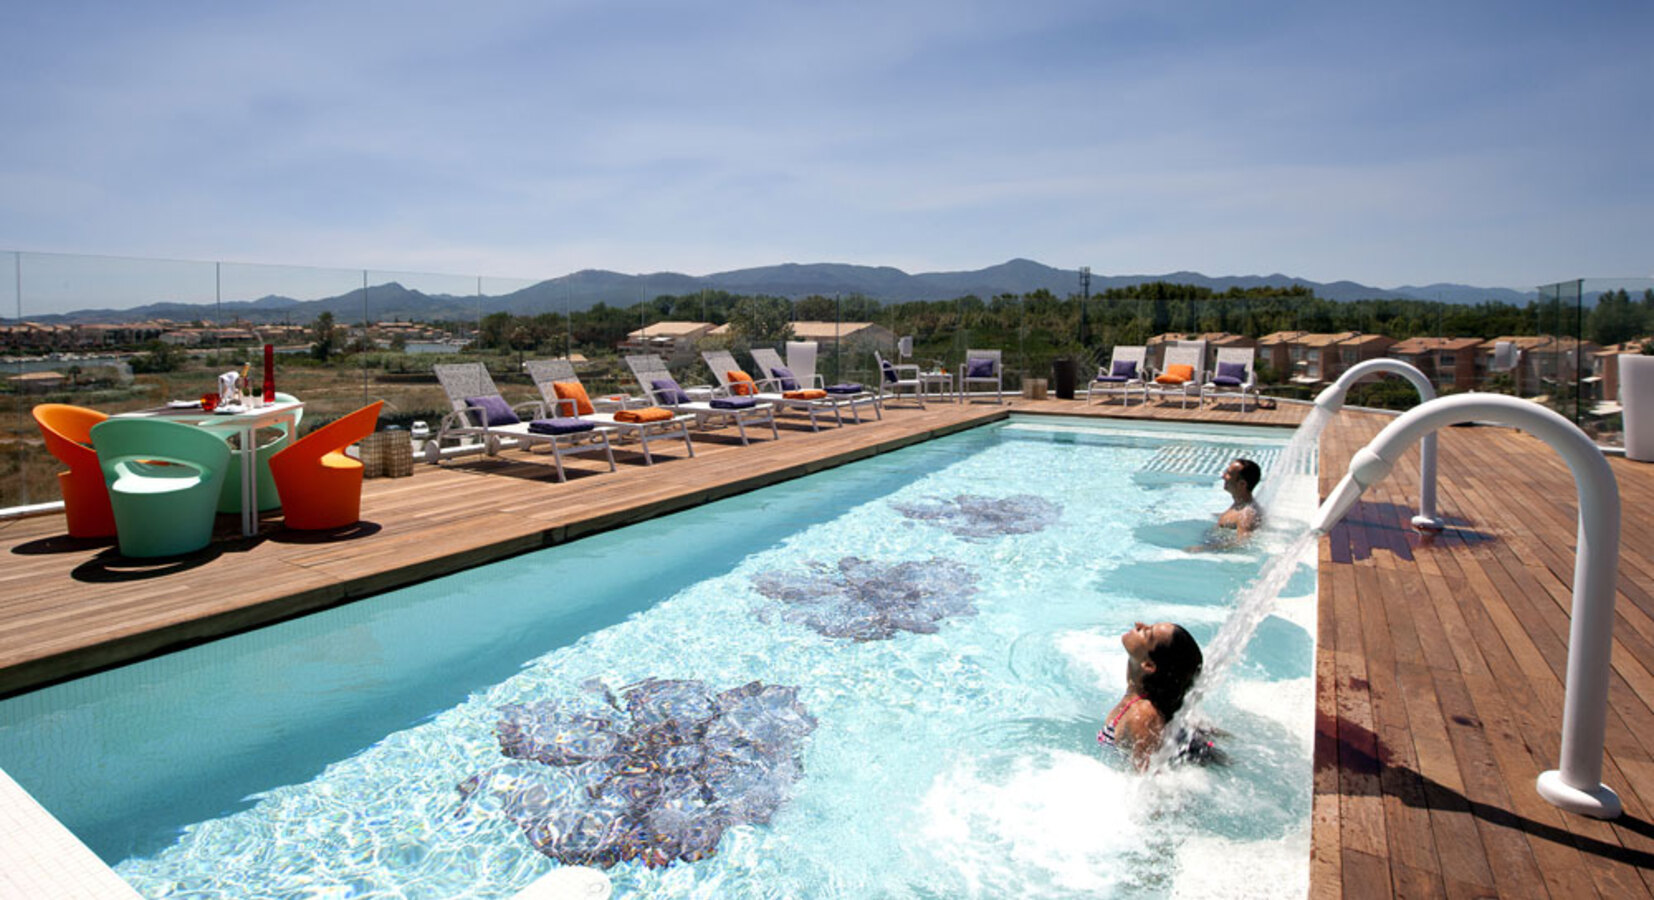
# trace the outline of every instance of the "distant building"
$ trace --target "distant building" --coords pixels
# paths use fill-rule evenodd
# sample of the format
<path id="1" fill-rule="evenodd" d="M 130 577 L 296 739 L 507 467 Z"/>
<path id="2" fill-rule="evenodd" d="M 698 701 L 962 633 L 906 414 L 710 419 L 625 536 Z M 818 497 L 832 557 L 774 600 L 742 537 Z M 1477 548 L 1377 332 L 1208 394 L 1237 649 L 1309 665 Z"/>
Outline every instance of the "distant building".
<path id="1" fill-rule="evenodd" d="M 886 353 L 893 353 L 897 338 L 889 329 L 877 324 L 868 322 L 844 322 L 796 321 L 791 324 L 795 341 L 815 341 L 821 351 L 831 351 L 841 343 L 847 346 L 870 346 Z"/>
<path id="2" fill-rule="evenodd" d="M 1370 359 L 1382 357 L 1397 341 L 1386 336 L 1351 332 L 1332 333 L 1278 332 L 1258 340 L 1259 347 L 1263 349 L 1275 371 L 1286 376 L 1290 383 L 1311 387 L 1330 383 L 1355 364 Z"/>
<path id="3" fill-rule="evenodd" d="M 1592 369 L 1592 357 L 1602 349 L 1597 344 L 1572 337 L 1541 336 L 1502 336 L 1480 343 L 1478 350 L 1478 373 L 1482 384 L 1495 375 L 1508 372 L 1512 378 L 1514 391 L 1521 397 L 1548 394 L 1557 383 L 1571 383 Z M 1509 344 L 1515 353 L 1509 368 L 1500 368 L 1497 354 L 1501 344 Z"/>
<path id="4" fill-rule="evenodd" d="M 1221 348 L 1256 348 L 1260 343 L 1255 339 L 1227 332 L 1187 333 L 1171 332 L 1150 337 L 1145 343 L 1148 359 L 1157 369 L 1164 367 L 1164 353 L 1166 348 L 1193 342 L 1204 343 L 1203 371 L 1210 372 L 1214 369 L 1217 350 Z"/>
<path id="5" fill-rule="evenodd" d="M 1582 402 L 1593 403 L 1592 413 L 1599 415 L 1610 415 L 1622 411 L 1618 383 L 1619 365 L 1618 358 L 1625 354 L 1641 354 L 1643 345 L 1650 338 L 1643 338 L 1604 347 L 1591 355 L 1590 375 L 1585 378 L 1582 387 Z"/>
<path id="6" fill-rule="evenodd" d="M 8 380 L 15 385 L 20 393 L 44 393 L 60 389 L 68 379 L 63 374 L 53 371 L 40 371 L 11 376 Z"/>
<path id="7" fill-rule="evenodd" d="M 1265 335 L 1257 341 L 1259 359 L 1267 362 L 1270 368 L 1283 380 L 1291 376 L 1293 359 L 1291 355 L 1292 341 L 1308 333 L 1301 331 L 1283 331 Z"/>
<path id="8" fill-rule="evenodd" d="M 1401 341 L 1390 347 L 1388 355 L 1415 367 L 1435 385 L 1438 391 L 1467 391 L 1477 389 L 1480 385 L 1477 368 L 1481 338 L 1414 337 Z"/>
<path id="9" fill-rule="evenodd" d="M 815 341 L 823 352 L 834 349 L 841 342 L 846 346 L 873 346 L 888 353 L 893 352 L 897 338 L 888 328 L 874 323 L 864 322 L 797 321 L 790 323 L 794 341 Z M 732 326 L 728 322 L 713 329 L 707 336 L 712 337 L 727 337 L 734 333 Z"/>
<path id="10" fill-rule="evenodd" d="M 713 324 L 698 322 L 665 321 L 655 323 L 631 332 L 619 346 L 620 350 L 627 353 L 653 353 L 668 361 L 691 356 L 696 342 L 714 330 Z"/>

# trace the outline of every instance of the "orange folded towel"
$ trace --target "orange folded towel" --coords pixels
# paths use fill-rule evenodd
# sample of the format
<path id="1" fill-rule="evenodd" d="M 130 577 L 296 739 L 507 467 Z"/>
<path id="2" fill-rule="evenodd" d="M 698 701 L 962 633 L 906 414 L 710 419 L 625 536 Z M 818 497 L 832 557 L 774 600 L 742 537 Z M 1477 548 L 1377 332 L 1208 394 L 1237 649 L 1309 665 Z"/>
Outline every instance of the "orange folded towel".
<path id="1" fill-rule="evenodd" d="M 595 411 L 583 386 L 577 382 L 553 382 L 554 393 L 558 400 L 562 401 L 575 400 L 574 416 L 591 415 Z M 563 415 L 559 410 L 553 415 Z"/>
<path id="2" fill-rule="evenodd" d="M 646 407 L 648 408 L 620 410 L 613 414 L 615 422 L 642 423 L 672 420 L 675 414 L 666 409 L 658 407 Z"/>
<path id="3" fill-rule="evenodd" d="M 804 390 L 786 391 L 783 395 L 784 399 L 791 400 L 814 400 L 826 398 L 827 394 L 826 390 L 816 389 L 802 389 Z"/>
<path id="4" fill-rule="evenodd" d="M 1193 380 L 1194 372 L 1192 365 L 1182 364 L 1174 364 L 1167 367 L 1166 372 L 1155 379 L 1156 383 L 1171 385 L 1186 383 Z"/>
<path id="5" fill-rule="evenodd" d="M 757 394 L 757 390 L 752 378 L 744 372 L 731 371 L 726 373 L 726 382 L 731 394 L 735 396 L 752 396 Z"/>

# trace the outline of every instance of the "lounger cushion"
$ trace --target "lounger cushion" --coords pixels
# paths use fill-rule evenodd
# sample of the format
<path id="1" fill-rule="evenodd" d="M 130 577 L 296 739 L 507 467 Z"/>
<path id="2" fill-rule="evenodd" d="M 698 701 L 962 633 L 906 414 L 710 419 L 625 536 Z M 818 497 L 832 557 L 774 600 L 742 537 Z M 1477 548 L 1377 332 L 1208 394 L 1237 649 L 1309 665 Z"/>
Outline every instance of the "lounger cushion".
<path id="1" fill-rule="evenodd" d="M 772 367 L 770 371 L 772 377 L 776 379 L 783 391 L 799 391 L 800 386 L 793 372 L 788 367 Z"/>
<path id="2" fill-rule="evenodd" d="M 1167 367 L 1166 372 L 1155 379 L 1157 383 L 1169 385 L 1183 384 L 1192 380 L 1194 376 L 1193 366 L 1186 364 L 1174 364 Z"/>
<path id="3" fill-rule="evenodd" d="M 536 419 L 529 423 L 528 430 L 533 433 L 539 434 L 556 435 L 569 434 L 592 430 L 595 426 L 595 422 L 569 417 L 562 417 L 549 419 Z"/>
<path id="4" fill-rule="evenodd" d="M 613 417 L 616 422 L 639 423 L 646 423 L 660 421 L 671 421 L 674 417 L 674 412 L 658 407 L 645 407 L 647 408 L 621 410 L 614 413 Z"/>
<path id="5" fill-rule="evenodd" d="M 715 398 L 710 401 L 711 408 L 731 410 L 754 408 L 756 404 L 756 399 L 752 397 L 730 397 L 728 398 Z"/>
<path id="6" fill-rule="evenodd" d="M 740 396 L 750 396 L 758 393 L 751 377 L 744 372 L 736 371 L 726 372 L 727 385 L 733 395 Z"/>
<path id="7" fill-rule="evenodd" d="M 484 424 L 488 427 L 496 427 L 519 424 L 521 420 L 506 401 L 498 395 L 479 397 L 468 397 L 465 402 L 468 407 L 481 408 L 485 420 Z"/>
<path id="8" fill-rule="evenodd" d="M 1113 362 L 1109 376 L 1120 378 L 1124 380 L 1138 377 L 1136 360 L 1118 360 Z"/>
<path id="9" fill-rule="evenodd" d="M 803 400 L 807 401 L 824 399 L 827 395 L 827 391 L 819 389 L 806 389 L 804 390 L 790 390 L 783 393 L 784 399 L 791 400 Z"/>
<path id="10" fill-rule="evenodd" d="M 682 404 L 690 402 L 690 397 L 681 388 L 673 378 L 664 378 L 651 380 L 651 388 L 661 402 L 672 404 Z"/>
<path id="11" fill-rule="evenodd" d="M 1217 370 L 1212 382 L 1219 384 L 1237 386 L 1246 379 L 1246 366 L 1240 363 L 1220 362 L 1217 366 Z"/>
<path id="12" fill-rule="evenodd" d="M 554 395 L 560 400 L 573 400 L 575 404 L 575 415 L 592 415 L 595 411 L 582 384 L 578 382 L 553 382 Z M 561 403 L 558 408 L 563 408 Z"/>
<path id="13" fill-rule="evenodd" d="M 864 386 L 858 383 L 839 383 L 841 384 L 830 385 L 825 388 L 826 392 L 833 394 L 854 394 L 863 393 L 865 390 Z"/>
<path id="14" fill-rule="evenodd" d="M 979 378 L 994 378 L 994 361 L 988 358 L 967 359 L 965 377 L 974 379 Z"/>

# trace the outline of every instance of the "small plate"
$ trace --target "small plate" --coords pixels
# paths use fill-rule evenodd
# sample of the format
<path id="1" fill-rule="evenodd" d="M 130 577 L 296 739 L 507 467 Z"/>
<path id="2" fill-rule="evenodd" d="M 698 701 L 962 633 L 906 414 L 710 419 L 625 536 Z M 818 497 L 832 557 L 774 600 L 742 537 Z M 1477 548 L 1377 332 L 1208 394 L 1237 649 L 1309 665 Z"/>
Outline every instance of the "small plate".
<path id="1" fill-rule="evenodd" d="M 238 405 L 232 405 L 228 406 L 219 406 L 214 411 L 214 415 L 236 415 L 247 411 L 246 407 Z"/>
<path id="2" fill-rule="evenodd" d="M 201 405 L 200 401 L 177 400 L 167 401 L 166 406 L 171 409 L 188 409 L 199 408 Z"/>

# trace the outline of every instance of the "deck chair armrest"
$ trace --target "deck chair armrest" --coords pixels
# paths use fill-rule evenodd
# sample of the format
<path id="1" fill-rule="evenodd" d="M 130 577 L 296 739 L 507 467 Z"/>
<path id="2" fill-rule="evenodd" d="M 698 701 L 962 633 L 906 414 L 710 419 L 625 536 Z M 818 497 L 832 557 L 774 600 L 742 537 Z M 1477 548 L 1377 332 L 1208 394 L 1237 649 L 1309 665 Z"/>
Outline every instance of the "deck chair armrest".
<path id="1" fill-rule="evenodd" d="M 511 406 L 514 413 L 525 409 L 531 411 L 533 415 L 528 418 L 545 418 L 545 403 L 542 401 L 527 401 Z M 518 416 L 521 417 L 520 411 Z"/>
<path id="2" fill-rule="evenodd" d="M 464 414 L 474 410 L 480 414 L 481 410 L 475 407 L 468 407 L 463 410 L 458 410 L 445 414 L 433 438 L 439 441 L 446 437 L 451 430 L 468 431 L 475 430 L 466 419 Z"/>

